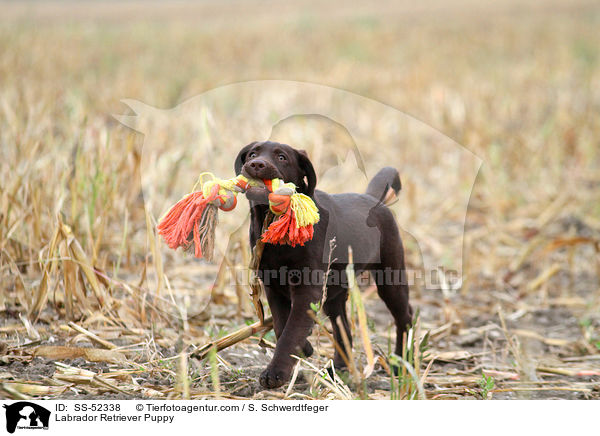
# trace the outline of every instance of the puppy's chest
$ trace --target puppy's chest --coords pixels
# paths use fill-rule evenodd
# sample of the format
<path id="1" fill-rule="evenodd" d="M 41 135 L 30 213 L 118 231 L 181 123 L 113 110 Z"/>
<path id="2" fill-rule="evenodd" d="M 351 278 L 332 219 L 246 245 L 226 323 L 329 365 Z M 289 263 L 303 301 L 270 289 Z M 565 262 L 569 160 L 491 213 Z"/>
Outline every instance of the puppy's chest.
<path id="1" fill-rule="evenodd" d="M 305 267 L 314 268 L 322 268 L 323 251 L 318 249 L 320 244 L 319 241 L 314 240 L 307 243 L 303 246 L 292 247 L 287 245 L 277 245 L 265 244 L 260 265 L 261 269 L 268 268 L 272 269 L 286 266 L 289 268 L 301 268 Z"/>
<path id="2" fill-rule="evenodd" d="M 267 267 L 272 268 L 282 266 L 298 266 L 307 263 L 308 265 L 310 254 L 304 247 L 294 247 L 283 245 L 277 245 L 265 244 L 265 245 L 260 264 L 262 268 Z"/>

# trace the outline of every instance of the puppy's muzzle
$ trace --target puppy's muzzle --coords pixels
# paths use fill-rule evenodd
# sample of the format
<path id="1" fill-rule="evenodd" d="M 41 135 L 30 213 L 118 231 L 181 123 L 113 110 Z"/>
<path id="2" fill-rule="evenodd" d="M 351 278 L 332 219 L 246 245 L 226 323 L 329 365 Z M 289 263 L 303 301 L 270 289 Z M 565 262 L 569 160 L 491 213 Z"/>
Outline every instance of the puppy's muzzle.
<path id="1" fill-rule="evenodd" d="M 271 163 L 265 160 L 258 158 L 252 160 L 245 163 L 242 168 L 242 174 L 248 177 L 258 179 L 266 179 L 281 178 L 281 175 L 277 168 Z"/>

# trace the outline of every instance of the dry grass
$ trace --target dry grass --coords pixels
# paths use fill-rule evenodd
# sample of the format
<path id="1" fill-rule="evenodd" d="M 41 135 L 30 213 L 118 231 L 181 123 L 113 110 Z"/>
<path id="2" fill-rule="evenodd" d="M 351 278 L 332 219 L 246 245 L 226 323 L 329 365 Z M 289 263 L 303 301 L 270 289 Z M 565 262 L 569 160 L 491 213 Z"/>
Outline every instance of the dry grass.
<path id="1" fill-rule="evenodd" d="M 358 131 L 352 136 L 361 149 L 369 173 L 388 161 L 401 168 L 404 190 L 394 209 L 405 232 L 408 263 L 415 269 L 432 263 L 465 271 L 460 288 L 446 282 L 440 291 L 413 286 L 412 301 L 421 311 L 420 332 L 430 331 L 428 356 L 411 361 L 427 398 L 599 398 L 600 379 L 600 48 L 597 41 L 600 9 L 593 1 L 512 3 L 491 6 L 465 0 L 438 8 L 428 1 L 419 7 L 401 3 L 386 10 L 365 1 L 351 11 L 329 4 L 330 20 L 317 15 L 311 5 L 258 7 L 251 1 L 243 2 L 244 16 L 216 2 L 165 7 L 137 3 L 76 6 L 66 3 L 1 4 L 0 32 L 0 396 L 14 398 L 46 397 L 255 398 L 382 398 L 415 396 L 419 388 L 404 373 L 405 384 L 394 390 L 386 370 L 390 318 L 369 288 L 362 295 L 372 329 L 366 334 L 363 320 L 354 314 L 356 372 L 375 360 L 375 372 L 363 380 L 331 380 L 319 376 L 334 351 L 326 333 L 315 328 L 316 356 L 299 364 L 303 369 L 290 388 L 271 392 L 256 390 L 256 375 L 268 360 L 273 337 L 253 338 L 201 362 L 187 356 L 196 348 L 255 319 L 247 290 L 231 281 L 227 269 L 248 265 L 249 253 L 244 227 L 216 249 L 228 254 L 221 265 L 206 265 L 164 250 L 153 228 L 164 207 L 189 189 L 206 164 L 196 144 L 212 145 L 210 170 L 229 177 L 236 149 L 256 138 L 253 124 L 273 94 L 250 94 L 236 109 L 227 101 L 210 116 L 197 119 L 193 100 L 181 128 L 156 124 L 151 139 L 126 128 L 109 115 L 127 111 L 119 101 L 127 97 L 168 109 L 208 89 L 243 80 L 283 78 L 329 85 L 380 100 L 426 123 L 399 114 L 390 124 L 385 108 L 367 102 L 356 111 Z M 320 119 L 307 119 L 278 126 L 272 136 L 308 149 L 321 173 L 350 142 L 347 132 Z M 321 186 L 333 192 L 365 188 L 349 164 L 334 174 L 322 174 Z M 476 159 L 461 152 L 450 138 L 465 146 L 484 161 L 471 194 Z M 223 229 L 239 227 L 241 214 L 223 218 Z M 461 201 L 470 198 L 464 238 Z M 484 390 L 482 373 L 494 378 L 494 387 Z M 302 102 L 320 101 L 311 93 L 293 97 Z M 371 340 L 375 357 L 363 353 Z M 154 201 L 146 213 L 143 199 Z M 151 169 L 145 159 L 161 164 Z"/>

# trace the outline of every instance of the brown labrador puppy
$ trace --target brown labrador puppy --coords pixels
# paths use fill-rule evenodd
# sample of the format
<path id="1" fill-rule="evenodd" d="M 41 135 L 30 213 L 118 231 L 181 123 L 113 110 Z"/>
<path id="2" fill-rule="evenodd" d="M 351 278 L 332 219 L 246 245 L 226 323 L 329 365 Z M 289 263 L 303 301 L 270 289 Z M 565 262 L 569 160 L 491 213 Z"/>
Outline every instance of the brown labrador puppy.
<path id="1" fill-rule="evenodd" d="M 268 141 L 251 143 L 240 151 L 235 162 L 235 172 L 252 178 L 263 179 L 279 178 L 287 182 L 293 182 L 299 191 L 309 196 L 315 201 L 320 213 L 320 220 L 314 227 L 314 238 L 303 246 L 275 245 L 266 243 L 258 272 L 264 282 L 267 299 L 272 313 L 277 343 L 272 361 L 260 376 L 260 384 L 266 388 L 276 388 L 288 382 L 296 360 L 291 355 L 311 356 L 313 349 L 307 339 L 313 326 L 313 320 L 308 314 L 312 303 L 319 303 L 322 298 L 324 280 L 327 280 L 327 294 L 323 309 L 331 321 L 335 340 L 344 348 L 340 325 L 344 328 L 347 338 L 352 339 L 346 312 L 348 285 L 345 269 L 348 262 L 348 247 L 352 247 L 355 272 L 370 271 L 377 284 L 378 293 L 395 319 L 397 337 L 395 351 L 400 356 L 402 348 L 402 337 L 412 318 L 405 272 L 403 245 L 393 214 L 386 206 L 386 200 L 397 195 L 401 187 L 397 170 L 386 166 L 370 182 L 365 194 L 348 193 L 331 195 L 315 189 L 317 178 L 312 164 L 304 151 L 296 150 L 288 145 Z M 263 188 L 252 188 L 247 194 L 251 208 L 250 241 L 252 248 L 261 236 L 263 222 L 268 209 L 268 192 Z M 336 350 L 333 362 L 337 368 L 345 367 L 343 359 Z M 325 279 L 329 259 L 332 260 L 329 276 Z M 330 242 L 334 237 L 336 241 L 332 251 Z"/>

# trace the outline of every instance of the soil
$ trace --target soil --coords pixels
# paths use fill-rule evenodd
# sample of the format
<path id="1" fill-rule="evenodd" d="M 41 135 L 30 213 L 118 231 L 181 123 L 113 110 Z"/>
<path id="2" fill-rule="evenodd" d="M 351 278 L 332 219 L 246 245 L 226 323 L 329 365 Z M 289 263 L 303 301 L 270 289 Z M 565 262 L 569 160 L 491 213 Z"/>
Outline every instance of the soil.
<path id="1" fill-rule="evenodd" d="M 421 331 L 430 331 L 429 354 L 436 357 L 424 386 L 427 398 L 444 399 L 481 399 L 483 394 L 479 383 L 483 372 L 495 380 L 490 399 L 600 399 L 600 360 L 582 348 L 584 341 L 581 324 L 581 309 L 558 306 L 541 307 L 505 313 L 504 317 L 512 344 L 508 341 L 498 312 L 490 310 L 489 302 L 472 300 L 456 294 L 445 304 L 440 291 L 428 291 L 427 295 L 413 297 L 413 306 L 420 311 Z M 254 337 L 220 352 L 219 379 L 221 394 L 228 398 L 282 398 L 287 387 L 271 391 L 264 391 L 256 381 L 272 356 L 273 332 L 265 336 L 265 344 Z M 16 380 L 43 383 L 54 378 L 58 368 L 54 360 L 32 356 L 25 350 L 21 359 L 4 361 L 0 366 L 2 381 Z M 364 301 L 372 324 L 371 337 L 376 351 L 383 355 L 387 354 L 392 342 L 392 320 L 385 306 L 374 294 Z M 176 365 L 173 360 L 166 370 L 139 371 L 125 381 L 161 393 L 168 399 L 176 384 Z M 100 388 L 90 389 L 76 385 L 51 398 L 78 399 L 122 399 L 147 398 L 146 394 L 122 388 L 127 392 L 115 392 Z M 189 362 L 190 388 L 197 398 L 215 398 L 208 362 L 191 358 Z M 379 364 L 366 382 L 366 392 L 372 398 L 389 398 L 391 386 L 390 375 Z M 317 352 L 307 361 L 319 368 L 324 367 L 333 352 L 327 337 L 315 330 L 310 340 Z M 316 390 L 313 383 L 314 371 L 302 369 L 292 390 L 296 398 L 319 397 L 324 392 Z M 77 358 L 60 361 L 66 365 L 91 371 L 102 377 L 122 367 L 114 363 L 92 362 Z M 158 347 L 157 352 L 165 362 L 178 356 L 178 345 L 170 347 Z M 455 313 L 458 320 L 450 328 L 443 330 L 448 311 Z M 341 375 L 355 394 L 357 387 L 346 373 Z M 600 316 L 596 315 L 585 321 L 596 327 L 600 324 Z M 357 344 L 361 342 L 355 337 L 358 359 L 363 365 L 365 360 Z M 55 345 L 64 343 L 55 340 L 41 341 L 40 345 Z M 233 331 L 237 321 L 232 321 L 225 331 Z M 4 325 L 14 324 L 15 320 L 5 319 Z M 582 373 L 575 376 L 560 369 Z M 117 386 L 123 378 L 112 379 Z M 143 361 L 139 353 L 133 360 Z M 76 346 L 93 346 L 85 343 Z"/>

